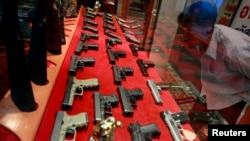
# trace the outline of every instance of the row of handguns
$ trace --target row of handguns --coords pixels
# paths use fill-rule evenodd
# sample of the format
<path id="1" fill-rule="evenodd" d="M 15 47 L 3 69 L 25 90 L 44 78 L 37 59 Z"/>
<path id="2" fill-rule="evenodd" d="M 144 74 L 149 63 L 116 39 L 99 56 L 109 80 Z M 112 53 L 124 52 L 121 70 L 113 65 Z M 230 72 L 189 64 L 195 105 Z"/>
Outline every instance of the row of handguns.
<path id="1" fill-rule="evenodd" d="M 56 118 L 50 141 L 62 141 L 66 140 L 67 135 L 73 134 L 73 138 L 71 140 L 75 141 L 77 132 L 76 129 L 81 128 L 86 128 L 88 125 L 88 115 L 85 111 L 74 115 L 69 115 L 64 111 L 57 111 Z M 169 129 L 171 134 L 174 141 L 183 141 L 188 138 L 188 136 L 183 135 L 184 130 L 189 131 L 182 128 L 182 124 L 190 120 L 188 115 L 184 112 L 179 112 L 173 113 L 169 110 L 165 111 L 161 111 L 160 114 L 161 119 L 163 120 Z M 121 122 L 115 120 L 115 118 L 109 115 L 95 124 L 94 128 L 92 132 L 89 136 L 89 141 L 112 141 L 114 138 L 115 130 L 116 126 L 122 126 Z M 134 122 L 128 124 L 127 128 L 130 134 L 131 141 L 146 141 L 151 140 L 155 137 L 160 138 L 161 132 L 157 124 L 153 123 L 142 125 L 138 122 Z M 197 136 L 189 130 L 190 134 L 188 135 L 193 134 L 191 139 L 188 140 L 194 140 Z M 94 97 L 100 98 L 96 92 Z"/>
<path id="2" fill-rule="evenodd" d="M 78 44 L 75 50 L 75 54 L 71 56 L 71 58 L 70 67 L 68 71 L 70 75 L 75 75 L 78 69 L 83 69 L 85 65 L 86 66 L 94 66 L 95 63 L 95 59 L 92 57 L 84 57 L 78 56 L 80 51 L 79 50 L 85 49 L 87 48 L 98 49 L 98 46 L 87 43 L 83 43 L 82 39 L 81 39 Z M 107 48 L 107 54 L 109 59 L 109 63 L 112 64 L 112 68 L 114 76 L 114 83 L 117 84 L 121 84 L 122 80 L 126 78 L 126 76 L 133 75 L 134 70 L 130 67 L 120 67 L 114 63 L 120 58 L 118 57 L 126 57 L 126 52 L 124 51 L 118 50 L 120 51 L 115 51 L 110 48 Z M 140 69 L 143 76 L 149 76 L 147 69 L 150 67 L 154 67 L 155 66 L 154 62 L 146 60 L 141 59 L 137 59 L 136 61 Z M 85 36 L 88 37 L 92 36 L 91 35 L 83 33 L 81 38 Z M 107 40 L 107 45 L 109 44 Z"/>
<path id="3" fill-rule="evenodd" d="M 108 30 L 110 29 L 106 27 L 108 26 L 104 26 L 105 32 L 109 37 L 109 38 L 105 40 L 106 44 L 107 51 L 109 59 L 109 63 L 112 64 L 112 67 L 114 79 L 114 83 L 120 85 L 123 78 L 124 79 L 125 79 L 127 75 L 133 75 L 133 68 L 129 67 L 120 67 L 116 65 L 115 66 L 115 61 L 119 59 L 119 57 L 121 58 L 125 58 L 126 56 L 126 52 L 121 50 L 117 51 L 113 51 L 112 48 L 115 44 L 122 44 L 121 38 Z M 159 90 L 167 88 L 174 89 L 178 88 L 182 90 L 188 91 L 187 89 L 193 93 L 195 93 L 195 96 L 198 96 L 202 102 L 202 104 L 205 100 L 199 97 L 199 93 L 198 91 L 192 83 L 188 81 L 187 80 L 186 85 L 173 84 L 169 85 L 170 84 L 157 83 L 152 80 L 148 80 L 148 83 L 147 83 L 151 90 L 156 104 L 162 104 L 163 102 L 160 96 L 159 91 Z M 161 54 L 163 52 L 160 47 L 152 47 L 148 48 L 132 43 L 129 46 L 134 56 L 138 56 L 137 51 L 142 50 L 146 51 L 147 50 L 153 51 Z M 149 76 L 147 69 L 149 67 L 154 67 L 154 63 L 151 61 L 146 61 L 141 59 L 137 59 L 136 61 L 144 77 L 145 76 Z M 120 26 L 123 32 L 124 28 L 132 28 L 126 23 L 133 23 L 137 22 L 135 20 L 131 20 L 127 21 L 120 18 L 116 16 L 116 19 Z M 105 13 L 104 14 L 104 25 L 107 24 L 114 25 L 113 19 L 111 14 Z M 96 36 L 92 35 L 87 35 L 94 40 Z M 82 36 L 86 35 L 87 34 L 83 34 Z M 115 31 L 117 30 L 112 30 Z"/>
<path id="4" fill-rule="evenodd" d="M 90 48 L 98 51 L 98 46 L 94 44 L 88 44 L 83 41 L 90 39 L 98 39 L 98 35 L 94 34 L 93 35 L 82 32 L 81 38 L 75 51 L 75 55 L 71 55 L 71 61 L 70 66 L 68 72 L 69 76 L 67 81 L 67 85 L 62 105 L 61 106 L 62 110 L 67 110 L 65 111 L 57 111 L 56 119 L 51 138 L 51 141 L 65 140 L 66 134 L 74 134 L 73 140 L 75 140 L 76 132 L 76 128 L 80 127 L 84 127 L 88 126 L 88 115 L 86 112 L 82 112 L 76 115 L 68 115 L 66 111 L 72 108 L 73 102 L 76 95 L 82 96 L 85 89 L 98 89 L 100 84 L 99 80 L 95 78 L 80 80 L 75 77 L 77 69 L 86 66 L 94 66 L 95 62 L 94 58 L 90 57 L 84 58 L 78 56 L 82 50 L 86 50 Z M 117 93 L 120 95 L 114 94 L 104 95 L 97 91 L 93 93 L 94 103 L 94 122 L 99 123 L 112 115 L 112 107 L 118 106 L 120 99 L 121 101 L 122 112 L 124 116 L 133 116 L 133 108 L 137 106 L 136 100 L 143 99 L 143 93 L 140 88 L 128 89 L 122 86 L 117 86 Z M 106 39 L 107 52 L 109 56 L 113 71 L 114 77 L 114 83 L 121 85 L 121 80 L 127 76 L 125 75 L 133 75 L 133 69 L 129 67 L 122 68 L 116 65 L 114 59 L 118 59 L 117 58 L 118 53 L 111 50 L 111 46 L 115 43 L 121 43 L 121 40 L 118 38 L 114 38 L 116 35 L 106 30 L 106 34 L 112 38 Z M 181 135 L 181 123 L 189 120 L 189 118 L 185 112 L 173 113 L 168 110 L 160 113 L 161 118 L 163 119 L 168 126 L 173 137 L 175 141 L 181 141 L 184 139 Z M 131 139 L 134 141 L 141 141 L 146 140 L 152 137 L 160 136 L 160 131 L 156 124 L 150 124 L 142 126 L 137 122 L 129 124 L 128 130 L 131 135 Z M 159 93 L 159 86 L 152 80 L 148 80 L 148 85 L 150 88 L 157 104 L 162 103 Z M 85 16 L 83 29 L 89 30 L 96 33 L 99 31 L 93 30 L 89 25 L 97 26 L 97 22 L 96 24 L 95 21 L 91 21 L 85 18 L 90 18 L 94 15 L 90 12 L 86 12 Z M 146 69 L 151 63 L 151 67 L 155 65 L 151 62 L 147 64 L 147 62 L 141 59 L 137 59 L 137 64 L 139 65 L 142 72 L 144 76 L 149 76 Z M 111 21 L 109 14 L 104 14 L 106 21 L 103 22 Z M 108 136 L 100 136 L 100 140 L 106 141 Z M 106 24 L 104 28 L 111 30 Z M 100 16 L 102 14 L 95 14 Z"/>
<path id="5" fill-rule="evenodd" d="M 96 14 L 92 12 L 87 12 L 84 14 L 84 18 L 83 29 L 90 31 L 94 33 L 98 33 L 98 30 L 92 27 L 91 26 L 91 25 L 97 27 L 97 25 L 98 23 L 94 21 L 96 15 L 101 16 L 103 16 L 103 23 L 104 33 L 108 36 L 112 38 L 116 38 L 119 40 L 121 40 L 117 35 L 112 32 L 116 32 L 116 28 L 114 27 L 114 23 L 112 14 L 111 14 L 104 12 L 104 14 Z M 134 20 L 126 21 L 118 17 L 116 17 L 116 19 L 120 26 L 125 36 L 126 40 L 133 43 L 140 44 L 141 42 L 129 34 L 133 34 L 134 35 L 136 33 L 132 33 L 134 32 L 127 30 L 130 29 L 130 28 L 132 29 L 140 27 L 140 24 L 136 23 L 136 21 Z M 126 24 L 129 23 L 134 23 L 137 25 L 131 26 Z M 127 29 L 126 31 L 125 29 L 126 27 Z M 141 32 L 140 34 L 142 34 Z"/>
<path id="6" fill-rule="evenodd" d="M 97 44 L 85 43 L 85 40 L 90 39 L 98 39 L 98 34 L 90 34 L 82 31 L 80 39 L 76 48 L 74 52 L 75 56 L 74 54 L 71 59 L 71 63 L 69 71 L 70 74 L 75 74 L 77 69 L 83 69 L 83 65 L 89 66 L 93 66 L 95 62 L 94 58 L 92 57 L 81 57 L 76 55 L 80 55 L 83 50 L 87 50 L 90 49 L 94 50 L 98 50 L 98 46 Z M 113 64 L 114 76 L 114 81 L 117 85 L 121 83 L 121 79 L 118 78 L 125 78 L 126 75 L 133 75 L 133 68 L 127 67 L 129 68 L 123 68 L 119 67 L 114 63 L 120 58 L 125 58 L 126 56 L 126 52 L 122 50 L 116 51 L 112 50 L 112 46 L 117 43 L 121 44 L 121 40 L 120 40 L 116 38 L 108 38 L 104 41 L 106 42 L 107 53 L 109 60 L 109 64 Z M 155 67 L 154 62 L 141 59 L 137 59 L 137 63 L 144 77 L 145 76 L 149 76 L 147 69 L 149 67 Z"/>
<path id="7" fill-rule="evenodd" d="M 132 89 L 128 89 L 122 86 L 117 86 L 117 90 L 119 94 L 119 98 L 118 98 L 117 94 L 104 95 L 97 91 L 93 93 L 94 103 L 94 116 L 95 114 L 94 121 L 95 123 L 99 123 L 106 119 L 112 117 L 112 107 L 118 106 L 119 100 L 121 98 L 123 113 L 124 116 L 133 116 L 133 107 L 136 107 L 136 100 L 143 98 L 143 93 L 140 88 Z M 51 141 L 57 141 L 62 140 L 66 137 L 66 133 L 70 133 L 76 135 L 76 128 L 88 126 L 88 117 L 87 113 L 83 112 L 76 115 L 69 115 L 64 111 L 58 111 L 57 114 L 55 123 L 51 138 Z M 175 141 L 181 141 L 184 139 L 181 135 L 182 126 L 181 123 L 189 121 L 188 115 L 184 112 L 173 113 L 169 110 L 160 112 L 161 117 L 169 128 L 171 134 Z M 142 126 L 138 122 L 134 123 L 129 123 L 128 130 L 131 136 L 132 141 L 142 141 L 148 139 L 152 137 L 159 137 L 161 133 L 157 125 L 152 123 L 152 124 Z M 62 106 L 62 108 L 67 110 L 70 106 L 64 103 Z M 82 80 L 87 84 L 91 85 L 91 80 Z M 104 141 L 106 141 L 109 136 L 106 136 Z M 99 140 L 103 140 L 100 138 L 105 138 L 101 135 Z M 92 80 L 93 84 L 97 82 L 93 81 Z"/>
<path id="8" fill-rule="evenodd" d="M 115 31 L 116 31 L 114 24 L 112 15 L 108 13 L 104 13 L 103 18 L 104 26 L 103 26 L 105 33 L 109 38 L 105 40 L 109 62 L 112 66 L 114 78 L 114 83 L 120 85 L 123 78 L 124 79 L 125 79 L 127 75 L 133 75 L 133 68 L 129 67 L 120 67 L 114 64 L 119 58 L 125 58 L 126 56 L 126 52 L 121 50 L 117 51 L 112 51 L 112 47 L 117 44 L 122 44 L 122 42 L 119 36 L 111 32 L 110 30 Z M 195 98 L 199 97 L 198 98 L 202 103 L 206 103 L 205 102 L 204 98 L 199 96 L 199 92 L 193 84 L 189 81 L 183 82 L 186 84 L 181 84 L 177 83 L 169 84 L 157 83 L 152 80 L 148 80 L 148 82 L 147 83 L 151 90 L 156 104 L 161 104 L 163 103 L 159 93 L 159 90 L 167 88 L 169 88 L 172 90 L 176 89 L 185 91 L 191 93 L 189 92 L 194 93 Z M 163 57 L 165 57 L 165 54 L 163 52 L 161 47 L 147 47 L 139 45 L 138 46 L 139 42 L 131 39 L 128 39 L 125 34 L 126 39 L 131 42 L 132 42 L 129 46 L 134 56 L 138 56 L 137 50 L 138 51 L 152 51 L 158 53 Z M 137 23 L 136 20 L 125 20 L 116 16 L 116 20 L 120 26 L 123 32 L 127 31 L 128 29 L 132 29 L 140 27 L 139 25 L 135 26 L 130 26 L 131 22 L 132 24 Z M 149 76 L 147 69 L 149 67 L 153 67 L 156 65 L 151 61 L 146 61 L 141 59 L 137 59 L 136 61 L 144 77 L 145 76 Z M 95 16 L 99 14 L 93 14 L 90 12 L 92 16 L 92 20 Z M 95 39 L 96 36 L 92 36 L 93 38 L 91 39 Z M 106 26 L 108 25 L 112 26 L 110 27 Z M 100 13 L 99 16 L 101 15 Z"/>

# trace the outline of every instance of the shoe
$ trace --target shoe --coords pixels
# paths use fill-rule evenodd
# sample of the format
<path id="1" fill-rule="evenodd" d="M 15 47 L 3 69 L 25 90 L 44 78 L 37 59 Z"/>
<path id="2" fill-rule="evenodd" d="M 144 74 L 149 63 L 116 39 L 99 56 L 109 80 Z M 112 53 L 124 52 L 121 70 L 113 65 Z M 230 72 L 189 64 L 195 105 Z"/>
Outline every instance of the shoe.
<path id="1" fill-rule="evenodd" d="M 51 48 L 50 49 L 48 46 L 47 51 L 54 55 L 58 55 L 62 53 L 62 52 L 59 48 L 58 50 Z"/>
<path id="2" fill-rule="evenodd" d="M 34 75 L 30 74 L 30 80 L 34 83 L 41 86 L 48 84 L 50 82 L 48 80 L 44 78 L 40 78 Z"/>
<path id="3" fill-rule="evenodd" d="M 18 108 L 19 109 L 24 112 L 30 112 L 34 111 L 38 108 L 38 104 L 35 102 L 33 94 L 32 89 L 28 89 L 30 90 L 23 88 L 25 89 L 21 88 L 19 89 L 11 90 L 11 95 L 10 93 L 11 98 L 14 103 Z"/>

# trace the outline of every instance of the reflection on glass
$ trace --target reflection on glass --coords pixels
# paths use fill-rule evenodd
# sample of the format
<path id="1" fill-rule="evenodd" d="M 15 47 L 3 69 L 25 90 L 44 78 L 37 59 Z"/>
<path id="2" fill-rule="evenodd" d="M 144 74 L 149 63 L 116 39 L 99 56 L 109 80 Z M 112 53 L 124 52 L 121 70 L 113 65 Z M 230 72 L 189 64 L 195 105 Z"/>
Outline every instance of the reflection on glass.
<path id="1" fill-rule="evenodd" d="M 206 96 L 208 109 L 218 110 L 226 108 L 231 106 L 241 101 L 246 101 L 247 103 L 250 99 L 249 91 L 250 87 L 250 77 L 249 73 L 250 71 L 250 67 L 248 64 L 250 60 L 250 50 L 249 46 L 250 42 L 250 38 L 246 35 L 232 28 L 222 25 L 215 25 L 211 39 L 208 47 L 201 59 L 202 67 L 201 71 L 202 89 L 202 94 Z"/>

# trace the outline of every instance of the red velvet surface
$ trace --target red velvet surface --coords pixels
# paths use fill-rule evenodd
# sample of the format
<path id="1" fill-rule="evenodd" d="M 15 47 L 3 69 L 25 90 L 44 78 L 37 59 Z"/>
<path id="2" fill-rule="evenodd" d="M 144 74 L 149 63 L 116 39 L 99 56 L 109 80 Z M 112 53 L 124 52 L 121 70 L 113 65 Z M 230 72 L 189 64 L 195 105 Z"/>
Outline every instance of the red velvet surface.
<path id="1" fill-rule="evenodd" d="M 123 126 L 121 128 L 117 127 L 115 134 L 115 141 L 129 141 L 131 138 L 127 128 L 130 123 L 138 122 L 143 125 L 154 123 L 158 126 L 161 132 L 161 136 L 152 140 L 159 140 L 164 141 L 173 139 L 168 128 L 160 116 L 161 111 L 171 110 L 173 112 L 179 112 L 180 109 L 170 93 L 166 90 L 161 92 L 161 96 L 164 102 L 161 106 L 155 104 L 153 97 L 150 90 L 147 85 L 147 79 L 153 79 L 156 81 L 162 81 L 155 68 L 147 68 L 149 75 L 148 77 L 143 76 L 138 65 L 137 66 L 136 59 L 139 58 L 144 60 L 148 59 L 147 55 L 141 51 L 138 52 L 139 56 L 137 57 L 133 56 L 131 51 L 129 48 L 129 42 L 127 42 L 118 24 L 115 20 L 115 16 L 113 16 L 113 20 L 117 29 L 115 33 L 121 37 L 122 41 L 122 45 L 117 45 L 112 48 L 114 50 L 122 50 L 126 51 L 126 58 L 120 58 L 115 64 L 121 67 L 132 67 L 134 70 L 134 76 L 126 76 L 126 80 L 122 82 L 122 86 L 128 89 L 141 88 L 144 94 L 143 99 L 137 101 L 137 106 L 132 117 L 126 117 L 122 115 L 121 101 L 118 106 L 113 108 L 113 115 L 115 119 L 121 121 Z M 86 52 L 82 52 L 81 57 L 95 57 L 95 63 L 94 67 L 85 66 L 83 70 L 77 70 L 76 79 L 82 79 L 97 78 L 100 82 L 99 90 L 85 90 L 82 97 L 75 97 L 73 105 L 71 110 L 67 111 L 70 116 L 82 112 L 87 112 L 89 121 L 88 126 L 86 129 L 77 130 L 76 141 L 87 141 L 91 135 L 94 125 L 94 101 L 92 96 L 95 91 L 98 91 L 104 95 L 108 95 L 112 93 L 118 94 L 116 90 L 118 86 L 114 84 L 113 75 L 111 64 L 109 64 L 108 54 L 106 52 L 105 39 L 108 37 L 104 34 L 103 23 L 103 17 L 99 17 L 97 16 L 95 20 L 98 24 L 98 31 L 99 39 L 95 40 L 93 39 L 86 42 L 91 43 L 96 43 L 99 47 L 98 51 L 90 50 Z M 65 57 L 52 92 L 45 112 L 36 136 L 35 141 L 46 141 L 50 140 L 54 124 L 57 111 L 62 111 L 61 106 L 64 96 L 67 83 L 68 73 L 71 58 L 78 43 L 82 31 L 83 20 L 83 16 L 81 16 L 76 30 L 74 34 L 67 53 Z M 192 130 L 190 124 L 183 124 L 184 129 Z"/>
<path id="2" fill-rule="evenodd" d="M 0 125 L 0 140 L 5 141 L 21 141 L 21 140 L 17 135 L 7 128 L 2 125 Z"/>

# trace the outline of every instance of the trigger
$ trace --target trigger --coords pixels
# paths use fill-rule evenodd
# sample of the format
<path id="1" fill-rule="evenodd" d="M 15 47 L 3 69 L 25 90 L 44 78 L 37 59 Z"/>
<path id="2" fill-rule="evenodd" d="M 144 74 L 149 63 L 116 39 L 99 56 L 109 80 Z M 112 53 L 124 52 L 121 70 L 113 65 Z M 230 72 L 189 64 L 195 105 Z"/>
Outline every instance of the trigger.
<path id="1" fill-rule="evenodd" d="M 77 87 L 75 91 L 77 93 L 81 93 L 82 92 L 82 88 L 81 87 Z"/>
<path id="2" fill-rule="evenodd" d="M 74 134 L 76 132 L 72 129 L 69 129 L 65 132 L 68 134 Z"/>

